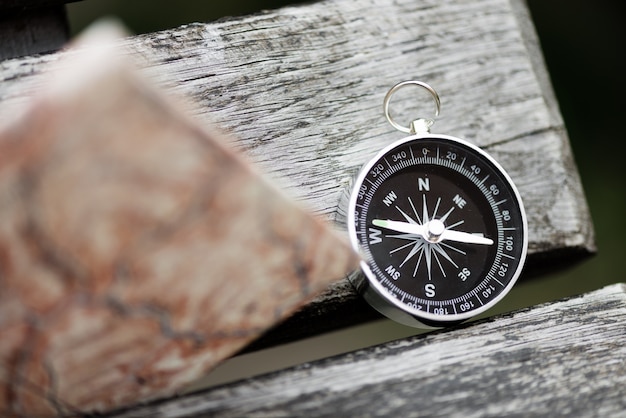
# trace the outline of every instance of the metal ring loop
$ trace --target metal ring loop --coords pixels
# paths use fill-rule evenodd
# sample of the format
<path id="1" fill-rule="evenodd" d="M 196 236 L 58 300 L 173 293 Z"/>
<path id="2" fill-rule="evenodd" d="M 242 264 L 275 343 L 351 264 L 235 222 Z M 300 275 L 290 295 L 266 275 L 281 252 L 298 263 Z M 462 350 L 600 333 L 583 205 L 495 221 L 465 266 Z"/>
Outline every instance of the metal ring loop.
<path id="1" fill-rule="evenodd" d="M 395 85 L 389 90 L 384 99 L 383 105 L 385 117 L 392 126 L 398 130 L 405 133 L 415 133 L 414 126 L 421 125 L 425 125 L 428 129 L 434 122 L 434 118 L 430 119 L 419 118 L 413 121 L 409 127 L 405 127 L 394 121 L 389 112 L 389 106 L 391 97 L 396 91 L 405 86 L 410 85 L 415 85 L 426 89 L 434 99 L 436 107 L 435 112 L 435 118 L 439 116 L 440 110 L 440 101 L 438 93 L 429 85 L 423 82 L 415 80 L 410 80 L 401 82 Z"/>

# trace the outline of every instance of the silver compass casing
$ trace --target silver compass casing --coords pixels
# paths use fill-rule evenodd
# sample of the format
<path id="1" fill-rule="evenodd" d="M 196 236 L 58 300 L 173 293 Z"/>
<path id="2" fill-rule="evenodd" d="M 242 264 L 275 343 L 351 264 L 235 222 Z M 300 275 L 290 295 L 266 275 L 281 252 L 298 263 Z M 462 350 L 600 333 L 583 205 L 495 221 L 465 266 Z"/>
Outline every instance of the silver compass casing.
<path id="1" fill-rule="evenodd" d="M 350 188 L 342 197 L 338 220 L 345 220 L 351 244 L 363 257 L 361 264 L 361 271 L 354 273 L 348 278 L 371 306 L 390 319 L 406 325 L 422 328 L 436 328 L 463 322 L 489 309 L 499 302 L 512 288 L 522 271 L 527 252 L 528 240 L 528 232 L 526 216 L 519 192 L 506 172 L 489 154 L 467 141 L 452 136 L 426 133 L 413 135 L 398 140 L 386 147 L 366 163 L 354 179 Z M 457 307 L 462 305 L 448 304 L 454 308 L 445 314 L 436 313 L 432 310 L 417 309 L 399 299 L 397 292 L 390 292 L 387 287 L 381 284 L 380 275 L 375 273 L 372 268 L 373 262 L 364 250 L 363 239 L 359 240 L 357 228 L 359 212 L 358 201 L 362 186 L 375 165 L 386 164 L 391 168 L 389 162 L 381 163 L 385 157 L 395 150 L 410 149 L 412 154 L 417 153 L 410 147 L 419 148 L 421 143 L 429 141 L 432 143 L 441 142 L 445 148 L 466 150 L 485 164 L 482 168 L 498 173 L 502 183 L 491 187 L 501 187 L 505 184 L 515 202 L 511 202 L 519 213 L 516 226 L 519 237 L 516 242 L 516 261 L 514 270 L 506 273 L 506 283 L 502 283 L 485 302 L 481 301 L 480 305 L 461 313 Z M 496 253 L 501 258 L 512 256 L 504 250 L 506 245 L 498 232 L 500 237 L 496 241 Z M 483 297 L 468 298 L 468 304 L 479 305 L 478 300 Z M 503 279 L 492 272 L 493 280 Z M 420 243 L 416 237 L 416 246 Z M 504 263 L 500 261 L 500 269 Z M 412 158 L 417 162 L 417 156 Z M 431 243 L 427 245 L 438 245 Z"/>

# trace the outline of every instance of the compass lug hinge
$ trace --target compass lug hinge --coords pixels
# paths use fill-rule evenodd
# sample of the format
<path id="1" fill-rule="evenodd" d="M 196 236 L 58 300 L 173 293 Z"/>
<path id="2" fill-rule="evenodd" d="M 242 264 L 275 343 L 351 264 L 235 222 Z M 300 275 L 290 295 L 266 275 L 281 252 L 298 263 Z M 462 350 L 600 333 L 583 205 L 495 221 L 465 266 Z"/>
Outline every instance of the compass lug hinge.
<path id="1" fill-rule="evenodd" d="M 434 119 L 425 119 L 421 118 L 416 120 L 415 120 L 410 123 L 409 128 L 410 134 L 425 134 L 430 133 L 430 128 L 434 123 Z"/>

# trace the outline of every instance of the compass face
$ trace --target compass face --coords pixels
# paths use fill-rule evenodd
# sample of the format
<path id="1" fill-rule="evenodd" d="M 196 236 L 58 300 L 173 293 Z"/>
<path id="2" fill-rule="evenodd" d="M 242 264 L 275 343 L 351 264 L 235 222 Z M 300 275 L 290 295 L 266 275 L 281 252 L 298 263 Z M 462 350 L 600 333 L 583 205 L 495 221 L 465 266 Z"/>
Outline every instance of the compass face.
<path id="1" fill-rule="evenodd" d="M 383 150 L 362 169 L 351 194 L 348 227 L 352 244 L 363 256 L 362 270 L 367 279 L 365 286 L 360 285 L 371 304 L 387 316 L 411 325 L 440 326 L 460 322 L 488 309 L 498 301 L 510 290 L 520 273 L 526 256 L 527 242 L 526 218 L 518 192 L 506 173 L 492 158 L 475 146 L 457 138 L 441 135 L 418 135 L 400 140 Z"/>

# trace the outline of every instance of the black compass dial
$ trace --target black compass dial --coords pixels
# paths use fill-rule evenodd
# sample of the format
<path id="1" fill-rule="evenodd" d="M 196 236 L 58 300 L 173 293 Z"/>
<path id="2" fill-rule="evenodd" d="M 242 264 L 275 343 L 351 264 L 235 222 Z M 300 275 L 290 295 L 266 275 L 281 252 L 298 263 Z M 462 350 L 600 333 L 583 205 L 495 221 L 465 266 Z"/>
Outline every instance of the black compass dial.
<path id="1" fill-rule="evenodd" d="M 364 255 L 363 271 L 368 281 L 366 296 L 373 305 L 388 316 L 406 323 L 436 326 L 463 321 L 489 308 L 505 295 L 519 276 L 526 255 L 527 231 L 525 215 L 518 192 L 506 173 L 495 161 L 480 149 L 460 139 L 441 135 L 423 135 L 406 138 L 393 144 L 368 163 L 359 175 L 351 196 L 349 230 L 353 245 Z"/>

